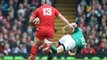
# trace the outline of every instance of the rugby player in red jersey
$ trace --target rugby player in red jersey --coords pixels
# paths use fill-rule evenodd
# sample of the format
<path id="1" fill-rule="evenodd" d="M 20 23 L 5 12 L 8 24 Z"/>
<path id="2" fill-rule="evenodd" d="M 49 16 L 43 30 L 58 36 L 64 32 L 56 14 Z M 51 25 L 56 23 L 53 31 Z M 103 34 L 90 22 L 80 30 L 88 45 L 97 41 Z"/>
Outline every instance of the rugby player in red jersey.
<path id="1" fill-rule="evenodd" d="M 37 53 L 38 48 L 42 42 L 43 43 L 44 43 L 44 39 L 46 39 L 50 41 L 52 41 L 54 37 L 54 23 L 55 17 L 57 17 L 61 19 L 63 22 L 64 20 L 64 24 L 65 23 L 70 26 L 68 27 L 72 27 L 71 26 L 67 19 L 56 9 L 49 4 L 52 3 L 48 0 L 42 0 L 42 6 L 36 9 L 31 16 L 29 22 L 32 26 L 32 23 L 34 26 L 34 21 L 37 16 L 40 20 L 40 22 L 36 31 L 35 37 L 34 40 L 35 46 L 32 47 L 30 54 L 30 60 L 34 60 L 34 58 Z M 50 46 L 49 44 L 48 46 Z"/>

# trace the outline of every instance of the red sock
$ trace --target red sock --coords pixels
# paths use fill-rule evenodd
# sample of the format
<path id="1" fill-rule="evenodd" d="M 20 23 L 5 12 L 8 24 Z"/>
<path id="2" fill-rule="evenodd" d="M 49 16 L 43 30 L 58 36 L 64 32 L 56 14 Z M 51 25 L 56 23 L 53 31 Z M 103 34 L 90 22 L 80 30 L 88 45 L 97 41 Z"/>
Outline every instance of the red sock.
<path id="1" fill-rule="evenodd" d="M 34 60 L 35 58 L 36 53 L 37 55 L 37 50 L 38 50 L 37 46 L 33 46 L 30 53 L 30 60 Z"/>

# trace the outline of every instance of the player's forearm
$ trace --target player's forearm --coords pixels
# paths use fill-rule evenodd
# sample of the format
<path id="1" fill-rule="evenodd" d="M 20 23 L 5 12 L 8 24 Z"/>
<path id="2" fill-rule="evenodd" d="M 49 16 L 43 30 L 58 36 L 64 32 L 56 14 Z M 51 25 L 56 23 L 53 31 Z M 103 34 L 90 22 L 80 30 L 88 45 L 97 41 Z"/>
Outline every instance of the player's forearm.
<path id="1" fill-rule="evenodd" d="M 63 19 L 64 23 L 68 24 L 66 25 L 70 25 L 70 24 L 66 18 L 61 14 L 58 15 L 58 16 L 62 21 Z"/>
<path id="2" fill-rule="evenodd" d="M 34 18 L 32 15 L 29 20 L 29 25 L 32 25 Z"/>
<path id="3" fill-rule="evenodd" d="M 69 51 L 68 50 L 68 54 L 72 56 L 72 55 L 76 55 L 76 52 L 73 52 L 73 53 Z"/>

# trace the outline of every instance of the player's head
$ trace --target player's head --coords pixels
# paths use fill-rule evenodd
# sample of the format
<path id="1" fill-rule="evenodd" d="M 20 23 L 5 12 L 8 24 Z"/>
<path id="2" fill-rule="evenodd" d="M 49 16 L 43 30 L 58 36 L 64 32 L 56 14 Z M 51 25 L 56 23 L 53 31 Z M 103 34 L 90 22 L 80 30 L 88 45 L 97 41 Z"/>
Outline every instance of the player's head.
<path id="1" fill-rule="evenodd" d="M 41 4 L 44 5 L 42 4 L 47 4 L 52 5 L 51 1 L 49 0 L 41 0 Z"/>

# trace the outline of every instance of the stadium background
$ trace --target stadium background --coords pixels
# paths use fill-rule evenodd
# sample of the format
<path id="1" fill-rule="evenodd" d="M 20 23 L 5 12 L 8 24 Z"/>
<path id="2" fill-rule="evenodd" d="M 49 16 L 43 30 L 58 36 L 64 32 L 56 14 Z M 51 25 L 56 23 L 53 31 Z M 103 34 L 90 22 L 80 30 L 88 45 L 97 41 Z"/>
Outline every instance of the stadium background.
<path id="1" fill-rule="evenodd" d="M 82 29 L 87 42 L 87 46 L 81 51 L 81 53 L 75 56 L 70 57 L 71 58 L 70 60 L 74 58 L 83 60 L 87 60 L 88 57 L 91 60 L 93 59 L 91 58 L 96 58 L 97 56 L 97 59 L 102 58 L 100 59 L 107 60 L 107 54 L 107 16 L 107 0 L 51 0 L 53 7 L 57 8 L 69 21 L 70 22 L 77 22 Z M 14 59 L 21 60 L 21 57 L 28 59 L 29 54 L 31 46 L 32 46 L 35 29 L 32 29 L 32 27 L 28 25 L 29 15 L 30 17 L 31 12 L 35 10 L 36 8 L 40 7 L 40 0 L 0 0 L 0 60 L 7 58 L 11 60 L 14 58 Z M 64 35 L 63 33 L 62 35 L 61 27 L 65 25 L 62 21 L 56 18 L 55 23 L 55 27 L 56 31 L 55 36 L 55 41 L 53 42 L 56 42 L 60 37 Z M 69 55 L 66 52 L 65 54 L 61 54 L 55 55 L 54 60 L 58 58 L 62 60 L 66 60 L 65 59 L 69 60 Z M 42 60 L 46 60 L 46 54 L 43 54 L 39 52 L 38 57 L 36 60 L 39 58 Z M 71 32 L 67 31 L 66 30 L 66 34 Z"/>

